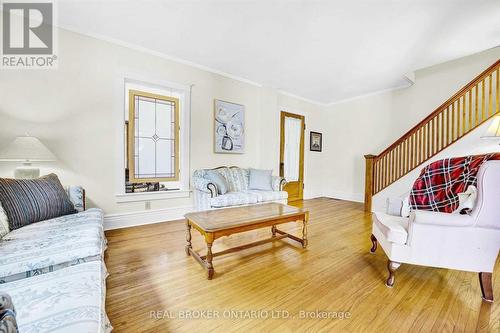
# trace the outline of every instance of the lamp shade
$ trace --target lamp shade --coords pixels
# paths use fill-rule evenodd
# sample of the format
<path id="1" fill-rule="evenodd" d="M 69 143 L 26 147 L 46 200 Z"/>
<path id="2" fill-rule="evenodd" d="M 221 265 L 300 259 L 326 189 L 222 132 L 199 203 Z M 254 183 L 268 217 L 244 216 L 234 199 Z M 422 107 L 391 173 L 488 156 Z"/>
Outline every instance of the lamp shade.
<path id="1" fill-rule="evenodd" d="M 484 138 L 495 138 L 500 139 L 500 116 L 495 116 L 491 124 L 488 128 L 487 132 L 481 137 Z"/>
<path id="2" fill-rule="evenodd" d="M 35 162 L 55 161 L 56 159 L 55 155 L 38 139 L 34 137 L 28 136 L 21 136 L 23 137 L 18 137 L 4 149 L 0 153 L 0 161 L 12 161 Z"/>

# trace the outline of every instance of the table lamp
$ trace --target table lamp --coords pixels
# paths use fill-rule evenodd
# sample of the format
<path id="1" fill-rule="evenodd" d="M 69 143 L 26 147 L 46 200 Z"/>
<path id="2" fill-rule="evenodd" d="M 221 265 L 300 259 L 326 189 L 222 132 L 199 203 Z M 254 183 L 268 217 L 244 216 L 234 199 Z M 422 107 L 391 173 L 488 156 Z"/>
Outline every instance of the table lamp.
<path id="1" fill-rule="evenodd" d="M 15 178 L 20 179 L 27 179 L 38 178 L 40 174 L 40 169 L 31 166 L 32 162 L 41 162 L 56 161 L 56 157 L 40 140 L 35 137 L 29 136 L 21 136 L 18 137 L 0 152 L 0 161 L 22 162 L 23 166 L 16 168 L 14 174 Z"/>
<path id="2" fill-rule="evenodd" d="M 500 116 L 495 116 L 492 122 L 488 128 L 485 134 L 480 138 L 489 139 L 493 139 L 500 140 Z"/>

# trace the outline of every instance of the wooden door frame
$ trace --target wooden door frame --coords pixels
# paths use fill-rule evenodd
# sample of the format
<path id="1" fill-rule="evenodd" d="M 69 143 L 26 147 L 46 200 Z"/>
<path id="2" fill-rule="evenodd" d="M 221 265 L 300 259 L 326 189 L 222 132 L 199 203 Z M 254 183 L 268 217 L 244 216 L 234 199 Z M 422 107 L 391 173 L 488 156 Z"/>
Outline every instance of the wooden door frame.
<path id="1" fill-rule="evenodd" d="M 285 132 L 285 118 L 287 117 L 299 119 L 301 120 L 303 126 L 301 134 L 300 145 L 299 168 L 299 182 L 302 186 L 299 185 L 299 198 L 293 198 L 289 201 L 299 200 L 303 199 L 304 181 L 304 157 L 305 153 L 304 149 L 305 131 L 305 116 L 284 111 L 280 111 L 280 158 L 279 173 L 281 177 L 284 177 L 284 154 Z"/>

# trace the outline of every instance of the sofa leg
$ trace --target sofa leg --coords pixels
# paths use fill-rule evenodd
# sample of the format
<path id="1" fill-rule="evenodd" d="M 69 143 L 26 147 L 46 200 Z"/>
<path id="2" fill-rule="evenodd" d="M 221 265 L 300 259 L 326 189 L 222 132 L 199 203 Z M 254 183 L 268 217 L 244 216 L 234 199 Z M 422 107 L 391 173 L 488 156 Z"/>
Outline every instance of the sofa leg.
<path id="1" fill-rule="evenodd" d="M 479 272 L 479 279 L 482 295 L 482 299 L 487 302 L 493 302 L 493 298 L 492 277 L 492 273 L 483 272 Z"/>
<path id="2" fill-rule="evenodd" d="M 375 253 L 375 252 L 377 248 L 377 241 L 376 237 L 372 234 L 371 236 L 372 246 L 370 250 L 370 253 Z"/>
<path id="3" fill-rule="evenodd" d="M 395 276 L 395 271 L 400 267 L 401 263 L 390 261 L 392 260 L 388 260 L 387 266 L 389 273 L 389 275 L 386 281 L 386 286 L 392 288 L 394 284 Z"/>

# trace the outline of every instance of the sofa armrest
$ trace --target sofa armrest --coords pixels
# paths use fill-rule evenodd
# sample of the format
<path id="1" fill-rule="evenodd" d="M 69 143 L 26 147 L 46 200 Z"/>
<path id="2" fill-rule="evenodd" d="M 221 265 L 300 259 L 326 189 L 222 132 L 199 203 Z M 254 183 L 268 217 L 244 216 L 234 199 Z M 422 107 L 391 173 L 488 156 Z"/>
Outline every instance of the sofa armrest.
<path id="1" fill-rule="evenodd" d="M 77 211 L 80 212 L 84 211 L 86 208 L 86 202 L 85 189 L 81 186 L 77 186 L 73 185 L 67 187 L 67 193 L 70 200 L 74 206 Z"/>
<path id="2" fill-rule="evenodd" d="M 211 194 L 212 199 L 218 195 L 218 189 L 215 183 L 214 183 L 207 179 L 200 177 L 193 177 L 192 180 L 192 185 L 194 189 L 202 192 Z"/>
<path id="3" fill-rule="evenodd" d="M 273 191 L 283 191 L 284 185 L 285 187 L 286 182 L 285 178 L 277 176 L 273 176 L 272 179 L 272 187 Z"/>
<path id="4" fill-rule="evenodd" d="M 410 223 L 418 224 L 433 225 L 447 226 L 458 227 L 469 227 L 474 225 L 474 219 L 472 216 L 468 215 L 453 214 L 447 213 L 426 211 L 420 210 L 416 210 L 411 212 L 410 217 Z"/>

